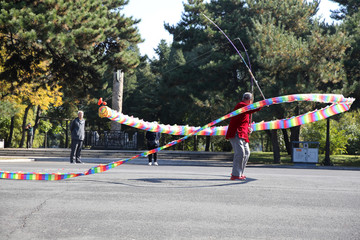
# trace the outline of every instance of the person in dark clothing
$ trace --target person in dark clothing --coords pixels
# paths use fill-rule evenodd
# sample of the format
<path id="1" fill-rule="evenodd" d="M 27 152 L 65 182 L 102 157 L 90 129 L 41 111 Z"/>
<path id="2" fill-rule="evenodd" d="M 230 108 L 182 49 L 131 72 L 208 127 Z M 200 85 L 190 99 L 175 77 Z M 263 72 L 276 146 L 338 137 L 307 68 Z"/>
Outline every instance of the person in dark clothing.
<path id="1" fill-rule="evenodd" d="M 32 148 L 33 128 L 31 125 L 31 123 L 28 123 L 28 124 L 25 129 L 27 130 L 27 148 Z"/>
<path id="2" fill-rule="evenodd" d="M 146 134 L 147 143 L 148 149 L 149 150 L 159 147 L 160 133 L 158 132 L 153 132 L 147 131 Z M 148 157 L 149 162 L 148 165 L 150 166 L 152 165 L 152 158 L 154 158 L 154 163 L 153 163 L 156 167 L 158 165 L 157 158 L 157 153 L 152 153 L 154 154 L 149 154 Z"/>
<path id="3" fill-rule="evenodd" d="M 71 148 L 70 163 L 82 163 L 81 158 L 81 151 L 84 139 L 85 139 L 85 120 L 83 119 L 83 115 L 84 115 L 83 111 L 79 111 L 78 113 L 78 117 L 73 120 L 70 126 L 71 136 L 72 141 L 71 144 Z"/>
<path id="4" fill-rule="evenodd" d="M 260 108 L 245 112 L 231 118 L 226 135 L 226 139 L 229 139 L 234 151 L 233 163 L 233 167 L 231 176 L 230 180 L 244 180 L 247 178 L 243 174 L 248 160 L 250 155 L 249 140 L 249 135 L 252 131 L 250 124 L 250 115 L 255 112 L 256 112 L 262 109 Z M 237 104 L 233 110 L 234 111 L 253 103 L 253 97 L 251 93 L 247 92 L 242 96 L 242 101 Z"/>

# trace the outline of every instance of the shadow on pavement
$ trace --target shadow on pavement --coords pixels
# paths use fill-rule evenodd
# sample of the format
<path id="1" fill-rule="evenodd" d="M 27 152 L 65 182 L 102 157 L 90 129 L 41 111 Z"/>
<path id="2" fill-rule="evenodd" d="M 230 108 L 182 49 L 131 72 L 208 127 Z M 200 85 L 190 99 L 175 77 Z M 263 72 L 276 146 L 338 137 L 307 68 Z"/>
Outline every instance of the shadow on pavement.
<path id="1" fill-rule="evenodd" d="M 94 180 L 84 180 L 87 181 L 101 183 L 116 184 L 134 187 L 152 187 L 177 188 L 201 188 L 218 187 L 236 185 L 241 185 L 250 183 L 255 181 L 258 179 L 249 178 L 245 181 L 236 180 L 232 180 L 224 178 L 212 179 L 207 178 L 203 179 L 185 178 L 141 178 L 137 179 L 128 179 L 128 181 L 144 182 L 146 183 L 155 184 L 157 185 L 140 185 L 123 182 L 108 181 Z M 190 185 L 186 186 L 182 185 L 176 186 L 173 185 L 169 186 L 168 183 L 180 182 L 182 183 L 189 182 L 195 182 L 199 183 L 204 182 L 221 182 L 219 183 L 199 185 Z"/>

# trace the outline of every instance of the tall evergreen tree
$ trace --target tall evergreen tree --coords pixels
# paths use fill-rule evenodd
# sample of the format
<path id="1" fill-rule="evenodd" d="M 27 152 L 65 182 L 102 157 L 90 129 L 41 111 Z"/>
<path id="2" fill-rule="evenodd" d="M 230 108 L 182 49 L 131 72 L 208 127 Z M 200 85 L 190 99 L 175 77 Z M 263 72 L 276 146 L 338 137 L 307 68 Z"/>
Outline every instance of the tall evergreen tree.
<path id="1" fill-rule="evenodd" d="M 143 58 L 140 64 L 133 75 L 128 74 L 126 77 L 127 86 L 123 88 L 126 89 L 124 96 L 124 113 L 130 115 L 140 117 L 146 121 L 160 121 L 160 110 L 162 105 L 159 100 L 159 82 L 155 74 L 151 70 L 150 65 L 146 58 Z M 131 86 L 129 85 L 129 81 L 132 81 Z"/>
<path id="2" fill-rule="evenodd" d="M 347 83 L 343 63 L 345 52 L 349 44 L 347 36 L 333 27 L 333 32 L 325 25 L 313 19 L 318 7 L 318 0 L 311 3 L 303 1 L 290 0 L 284 1 L 252 1 L 248 0 L 249 8 L 252 13 L 253 24 L 249 31 L 251 38 L 251 48 L 257 69 L 256 74 L 261 80 L 261 85 L 266 86 L 264 89 L 265 96 L 278 96 L 295 93 L 324 92 L 341 93 Z M 289 106 L 280 106 L 272 107 L 270 115 L 280 118 L 288 117 L 302 113 L 315 107 L 308 104 L 293 104 Z M 291 129 L 291 135 L 290 140 L 294 141 L 298 141 L 299 137 L 300 126 Z M 287 130 L 282 132 L 287 135 Z"/>
<path id="3" fill-rule="evenodd" d="M 333 0 L 341 5 L 339 10 L 331 11 L 334 13 L 330 16 L 337 20 L 343 20 L 340 24 L 340 29 L 349 36 L 351 41 L 350 45 L 351 47 L 347 49 L 346 53 L 345 64 L 344 62 L 348 83 L 345 90 L 345 94 L 360 99 L 360 38 L 360 13 L 359 9 L 360 5 L 360 2 L 355 0 Z M 355 101 L 352 108 L 359 108 L 360 106 L 359 101 Z"/>
<path id="4" fill-rule="evenodd" d="M 359 12 L 360 4 L 360 2 L 357 0 L 330 0 L 339 4 L 340 4 L 340 9 L 335 10 L 331 10 L 332 14 L 331 13 L 331 17 L 337 20 L 342 20 L 348 16 L 351 16 Z"/>
<path id="5" fill-rule="evenodd" d="M 104 1 L 97 0 L 91 1 L 84 0 L 74 1 L 67 0 L 63 1 L 50 0 L 32 1 L 20 0 L 14 1 L 1 0 L 0 5 L 2 10 L 0 14 L 0 44 L 6 51 L 8 57 L 5 61 L 5 69 L 0 75 L 0 79 L 14 83 L 21 84 L 25 82 L 36 81 L 45 84 L 55 83 L 61 85 L 67 96 L 85 96 L 89 89 L 99 86 L 100 79 L 106 65 L 125 70 L 136 67 L 139 61 L 135 51 L 132 46 L 142 41 L 134 25 L 139 21 L 124 17 L 121 13 L 123 6 L 127 4 L 128 0 Z M 47 70 L 40 79 L 32 79 L 31 74 L 40 61 L 47 62 Z M 23 70 L 21 76 L 19 70 Z"/>
<path id="6" fill-rule="evenodd" d="M 8 86 L 5 95 L 16 94 L 16 89 L 29 83 L 40 88 L 49 87 L 53 90 L 61 86 L 61 90 L 64 94 L 64 106 L 57 112 L 69 114 L 61 117 L 69 118 L 74 111 L 70 112 L 63 108 L 74 109 L 74 105 L 83 108 L 89 104 L 93 98 L 90 94 L 96 89 L 101 89 L 103 84 L 102 77 L 107 69 L 121 69 L 129 72 L 139 64 L 139 56 L 136 44 L 142 41 L 137 29 L 134 25 L 140 21 L 126 17 L 122 14 L 123 8 L 129 0 L 115 0 L 109 1 L 91 0 L 65 1 L 47 0 L 32 1 L 24 0 L 0 0 L 0 36 L 1 60 L 2 66 L 0 74 L 0 83 Z"/>
<path id="7" fill-rule="evenodd" d="M 240 93 L 248 90 L 250 79 L 245 70 L 244 65 L 240 63 L 240 59 L 231 45 L 217 29 L 202 15 L 203 13 L 212 19 L 233 39 L 239 37 L 244 39 L 245 29 L 247 19 L 246 12 L 244 7 L 245 3 L 241 1 L 227 1 L 221 0 L 208 3 L 199 0 L 197 1 L 189 1 L 184 6 L 185 11 L 182 16 L 182 20 L 175 26 L 165 25 L 166 29 L 174 36 L 173 48 L 182 50 L 186 63 L 181 69 L 184 79 L 182 80 L 186 88 L 187 95 L 191 97 L 188 108 L 193 110 L 188 119 L 193 124 L 203 124 L 209 121 L 213 120 L 209 114 L 198 114 L 204 112 L 210 112 L 200 109 L 207 105 L 209 109 L 219 109 L 215 115 L 220 116 L 225 112 L 230 111 L 237 100 Z M 208 103 L 222 103 L 220 109 Z"/>
<path id="8" fill-rule="evenodd" d="M 250 90 L 250 77 L 236 52 L 229 42 L 224 37 L 203 15 L 204 14 L 214 20 L 230 37 L 234 42 L 236 38 L 246 39 L 246 25 L 249 20 L 246 9 L 245 2 L 236 0 L 222 0 L 207 2 L 199 0 L 184 2 L 184 11 L 181 21 L 175 26 L 165 25 L 165 28 L 175 37 L 172 46 L 173 49 L 180 49 L 185 61 L 183 65 L 178 65 L 174 73 L 182 78 L 166 79 L 164 86 L 170 82 L 178 84 L 176 88 L 181 100 L 181 109 L 177 111 L 182 118 L 179 122 L 194 125 L 202 125 L 211 121 L 227 112 L 231 111 L 242 93 Z M 210 138 L 206 138 L 206 150 L 209 150 Z M 172 102 L 177 105 L 176 101 L 173 98 Z M 241 46 L 239 42 L 236 43 Z"/>

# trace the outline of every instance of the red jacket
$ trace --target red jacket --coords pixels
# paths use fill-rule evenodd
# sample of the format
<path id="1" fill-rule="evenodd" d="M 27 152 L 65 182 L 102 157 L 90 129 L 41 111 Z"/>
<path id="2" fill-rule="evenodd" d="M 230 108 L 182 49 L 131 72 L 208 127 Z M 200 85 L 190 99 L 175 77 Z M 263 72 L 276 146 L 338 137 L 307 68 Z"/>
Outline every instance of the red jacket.
<path id="1" fill-rule="evenodd" d="M 234 138 L 237 133 L 239 138 L 245 139 L 246 142 L 249 142 L 249 136 L 248 138 L 249 132 L 250 114 L 251 114 L 260 110 L 262 109 L 260 108 L 253 110 L 243 113 L 240 114 L 231 118 L 228 128 L 226 136 L 226 139 Z M 244 107 L 248 105 L 244 102 L 239 102 L 235 107 L 233 110 L 234 111 L 240 108 Z"/>

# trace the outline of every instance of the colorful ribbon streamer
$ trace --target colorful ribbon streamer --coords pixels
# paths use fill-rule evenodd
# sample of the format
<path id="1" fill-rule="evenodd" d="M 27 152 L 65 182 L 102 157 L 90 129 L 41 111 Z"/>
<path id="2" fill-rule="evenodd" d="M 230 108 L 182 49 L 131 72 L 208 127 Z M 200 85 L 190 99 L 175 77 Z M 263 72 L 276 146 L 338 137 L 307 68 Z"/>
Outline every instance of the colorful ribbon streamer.
<path id="1" fill-rule="evenodd" d="M 175 140 L 163 146 L 142 153 L 127 159 L 121 160 L 104 165 L 103 164 L 93 167 L 82 173 L 40 173 L 28 172 L 30 173 L 0 171 L 0 178 L 5 179 L 37 180 L 46 180 L 50 181 L 66 179 L 98 173 L 104 172 L 139 157 L 144 157 L 150 154 L 160 151 L 183 141 L 193 135 L 195 135 L 207 129 L 220 122 L 237 115 L 258 108 L 275 104 L 298 101 L 311 101 L 327 103 L 332 103 L 332 105 L 322 109 L 311 112 L 295 117 L 287 119 L 256 123 L 252 125 L 255 130 L 276 129 L 286 128 L 295 126 L 324 119 L 336 114 L 349 110 L 355 98 L 345 98 L 341 95 L 329 94 L 295 94 L 292 95 L 277 97 L 260 101 L 236 110 L 221 117 L 205 125 L 177 140 Z M 99 110 L 103 115 L 108 108 L 101 107 Z M 112 114 L 113 111 L 110 109 Z"/>
<path id="2" fill-rule="evenodd" d="M 306 113 L 302 115 L 285 119 L 271 121 L 267 122 L 254 123 L 250 124 L 254 131 L 274 129 L 281 129 L 288 128 L 321 120 L 348 110 L 355 99 L 345 98 L 341 95 L 329 94 L 297 94 L 295 95 L 291 95 L 278 97 L 267 99 L 257 103 L 261 106 L 297 101 L 307 101 L 327 103 L 333 103 L 333 104 L 322 109 Z M 126 115 L 113 110 L 106 106 L 99 107 L 99 116 L 108 118 L 113 121 L 136 128 L 148 131 L 157 132 L 174 135 L 188 135 L 193 132 L 197 131 L 201 127 L 170 125 L 159 124 L 156 122 L 148 122 L 141 119 Z M 226 135 L 227 130 L 227 126 L 221 126 L 219 127 L 213 127 L 205 129 L 197 133 L 196 135 L 208 135 L 212 136 L 217 135 Z"/>
<path id="3" fill-rule="evenodd" d="M 187 126 L 175 125 L 169 125 L 159 124 L 156 122 L 148 122 L 141 119 L 126 115 L 118 112 L 106 106 L 99 107 L 99 116 L 103 118 L 107 118 L 113 121 L 129 126 L 147 131 L 157 132 L 174 135 L 188 135 L 200 129 L 200 127 Z M 201 131 L 196 135 L 225 135 L 227 130 L 227 126 L 222 126 L 220 127 L 212 127 Z"/>

